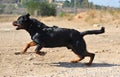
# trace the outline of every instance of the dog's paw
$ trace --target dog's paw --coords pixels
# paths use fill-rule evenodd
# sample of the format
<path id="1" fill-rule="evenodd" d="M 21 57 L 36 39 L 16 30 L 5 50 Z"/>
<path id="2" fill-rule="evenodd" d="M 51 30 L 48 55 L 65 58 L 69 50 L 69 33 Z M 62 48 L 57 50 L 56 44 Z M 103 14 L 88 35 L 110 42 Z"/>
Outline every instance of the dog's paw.
<path id="1" fill-rule="evenodd" d="M 22 54 L 20 53 L 22 52 L 16 52 L 13 54 L 18 55 Z"/>
<path id="2" fill-rule="evenodd" d="M 101 30 L 104 34 L 105 30 L 105 27 L 101 27 Z"/>
<path id="3" fill-rule="evenodd" d="M 86 66 L 91 66 L 91 63 L 85 63 Z"/>
<path id="4" fill-rule="evenodd" d="M 37 52 L 35 53 L 41 56 L 45 56 L 47 52 Z"/>

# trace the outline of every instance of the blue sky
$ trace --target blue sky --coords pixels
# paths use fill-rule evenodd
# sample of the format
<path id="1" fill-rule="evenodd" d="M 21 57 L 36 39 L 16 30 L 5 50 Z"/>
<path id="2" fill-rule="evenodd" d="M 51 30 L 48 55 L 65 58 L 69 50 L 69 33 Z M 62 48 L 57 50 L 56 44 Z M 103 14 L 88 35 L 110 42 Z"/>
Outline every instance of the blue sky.
<path id="1" fill-rule="evenodd" d="M 120 0 L 89 0 L 89 1 L 94 3 L 95 4 L 107 6 L 116 7 L 120 7 L 120 3 L 119 2 Z"/>
<path id="2" fill-rule="evenodd" d="M 89 0 L 89 2 L 93 2 L 95 4 L 107 6 L 115 7 L 119 7 L 120 9 L 120 3 L 119 2 L 120 0 Z M 66 1 L 64 0 L 55 0 L 58 1 Z"/>

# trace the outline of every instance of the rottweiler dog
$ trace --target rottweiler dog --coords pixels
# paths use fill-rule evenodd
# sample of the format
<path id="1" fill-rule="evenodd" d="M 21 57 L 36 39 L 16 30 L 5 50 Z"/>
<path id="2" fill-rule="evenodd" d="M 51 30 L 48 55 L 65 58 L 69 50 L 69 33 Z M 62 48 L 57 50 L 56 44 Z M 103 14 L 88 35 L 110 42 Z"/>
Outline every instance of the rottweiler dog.
<path id="1" fill-rule="evenodd" d="M 90 65 L 91 65 L 93 61 L 95 54 L 93 53 L 88 52 L 86 48 L 86 44 L 84 38 L 82 38 L 86 35 L 97 34 L 101 34 L 105 32 L 105 28 L 103 27 L 102 26 L 100 30 L 89 30 L 82 32 L 80 32 L 74 29 L 60 28 L 56 26 L 50 27 L 41 22 L 36 19 L 32 18 L 30 18 L 30 14 L 27 14 L 23 15 L 19 17 L 18 17 L 17 21 L 15 21 L 14 20 L 13 25 L 17 27 L 16 30 L 24 29 L 25 30 L 30 34 L 31 38 L 33 41 L 27 44 L 26 46 L 21 53 L 24 54 L 27 50 L 29 47 L 33 46 L 37 46 L 35 50 L 37 54 L 42 55 L 46 54 L 44 52 L 40 52 L 41 48 L 45 47 L 45 48 L 62 47 L 67 47 L 67 48 L 72 50 L 78 57 L 78 59 L 73 60 L 70 62 L 75 63 L 76 63 L 80 61 L 86 57 L 90 57 L 90 59 L 88 63 L 85 64 Z"/>

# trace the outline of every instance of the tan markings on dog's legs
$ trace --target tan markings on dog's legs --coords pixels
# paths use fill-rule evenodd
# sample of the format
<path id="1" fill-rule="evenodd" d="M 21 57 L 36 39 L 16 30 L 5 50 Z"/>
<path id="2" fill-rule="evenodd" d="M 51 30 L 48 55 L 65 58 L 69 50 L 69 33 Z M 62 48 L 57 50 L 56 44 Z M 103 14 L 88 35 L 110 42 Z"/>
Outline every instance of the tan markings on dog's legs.
<path id="1" fill-rule="evenodd" d="M 77 56 L 80 58 L 70 61 L 72 62 L 70 63 L 76 63 L 84 59 L 84 57 Z"/>
<path id="2" fill-rule="evenodd" d="M 33 42 L 28 43 L 23 50 L 22 53 L 23 55 L 27 50 L 27 49 L 33 46 L 37 45 L 37 43 L 36 43 L 32 41 Z"/>

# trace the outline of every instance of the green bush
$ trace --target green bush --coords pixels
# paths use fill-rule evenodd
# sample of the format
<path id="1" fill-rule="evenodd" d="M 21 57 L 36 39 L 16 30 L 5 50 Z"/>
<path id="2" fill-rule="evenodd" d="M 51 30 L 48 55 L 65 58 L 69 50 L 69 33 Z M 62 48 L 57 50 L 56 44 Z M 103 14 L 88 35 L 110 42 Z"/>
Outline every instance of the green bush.
<path id="1" fill-rule="evenodd" d="M 39 8 L 39 3 L 32 0 L 28 1 L 30 2 L 24 2 L 22 3 L 25 8 L 26 8 L 29 13 L 33 15 L 35 10 L 38 10 Z"/>
<path id="2" fill-rule="evenodd" d="M 58 14 L 58 16 L 63 17 L 67 14 L 64 12 L 62 12 Z"/>
<path id="3" fill-rule="evenodd" d="M 39 2 L 32 0 L 29 1 L 25 3 L 23 3 L 23 5 L 27 10 L 30 14 L 34 15 L 35 11 L 37 11 L 37 14 L 43 16 L 55 16 L 56 14 L 56 9 L 54 5 L 52 4 L 47 3 L 49 2 Z"/>
<path id="4" fill-rule="evenodd" d="M 40 15 L 43 16 L 55 16 L 56 15 L 56 11 L 55 6 L 46 2 L 41 2 L 40 5 Z"/>

